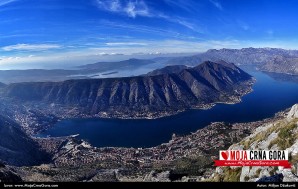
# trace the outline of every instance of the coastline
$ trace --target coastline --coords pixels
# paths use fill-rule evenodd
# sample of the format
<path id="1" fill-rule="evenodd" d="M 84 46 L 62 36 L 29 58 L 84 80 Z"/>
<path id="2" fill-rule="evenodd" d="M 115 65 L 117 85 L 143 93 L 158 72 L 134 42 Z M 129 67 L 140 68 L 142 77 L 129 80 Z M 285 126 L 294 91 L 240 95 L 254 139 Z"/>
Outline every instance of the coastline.
<path id="1" fill-rule="evenodd" d="M 222 102 L 214 102 L 206 104 L 193 105 L 191 108 L 184 108 L 179 110 L 171 111 L 172 110 L 167 111 L 147 112 L 136 114 L 133 113 L 129 114 L 125 114 L 125 112 L 115 112 L 109 114 L 105 112 L 101 112 L 94 115 L 82 114 L 78 108 L 66 108 L 64 107 L 57 109 L 57 106 L 55 106 L 56 110 L 52 110 L 52 106 L 50 109 L 39 109 L 38 114 L 42 113 L 44 116 L 49 115 L 56 115 L 55 121 L 48 124 L 44 127 L 37 129 L 33 130 L 31 126 L 23 129 L 30 135 L 35 135 L 52 127 L 60 121 L 70 119 L 108 119 L 131 120 L 148 120 L 159 119 L 178 115 L 179 114 L 191 110 L 207 110 L 212 108 L 218 104 L 235 104 L 240 103 L 242 98 L 249 93 L 254 92 L 252 87 L 255 83 L 257 79 L 253 78 L 247 81 L 243 82 L 236 85 L 236 89 L 241 89 L 240 91 L 236 91 L 234 95 L 228 96 L 226 101 Z M 37 105 L 30 105 L 31 107 L 35 107 Z M 46 107 L 43 104 L 39 107 Z M 25 124 L 20 124 L 23 125 Z"/>

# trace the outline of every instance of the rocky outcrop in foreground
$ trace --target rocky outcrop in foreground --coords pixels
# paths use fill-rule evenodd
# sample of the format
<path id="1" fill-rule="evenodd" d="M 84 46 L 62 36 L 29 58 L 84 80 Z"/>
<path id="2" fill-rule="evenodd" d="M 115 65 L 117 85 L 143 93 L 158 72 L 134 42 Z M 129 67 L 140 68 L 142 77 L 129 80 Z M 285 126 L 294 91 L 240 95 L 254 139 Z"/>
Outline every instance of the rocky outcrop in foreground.
<path id="1" fill-rule="evenodd" d="M 229 147 L 230 150 L 288 150 L 289 154 L 289 160 L 292 166 L 292 169 L 285 169 L 282 167 L 234 167 L 226 168 L 218 167 L 213 175 L 212 179 L 219 180 L 228 177 L 225 175 L 234 175 L 234 178 L 238 181 L 251 181 L 253 182 L 259 180 L 266 180 L 265 178 L 278 174 L 283 176 L 283 182 L 297 182 L 298 180 L 297 174 L 298 158 L 298 104 L 296 104 L 290 110 L 285 118 L 280 120 L 265 124 L 257 128 L 252 134 L 245 138 L 240 142 Z"/>
<path id="2" fill-rule="evenodd" d="M 14 169 L 13 171 L 13 169 L 6 166 L 2 163 L 0 161 L 0 182 L 22 182 L 22 180 L 20 176 L 16 174 Z"/>

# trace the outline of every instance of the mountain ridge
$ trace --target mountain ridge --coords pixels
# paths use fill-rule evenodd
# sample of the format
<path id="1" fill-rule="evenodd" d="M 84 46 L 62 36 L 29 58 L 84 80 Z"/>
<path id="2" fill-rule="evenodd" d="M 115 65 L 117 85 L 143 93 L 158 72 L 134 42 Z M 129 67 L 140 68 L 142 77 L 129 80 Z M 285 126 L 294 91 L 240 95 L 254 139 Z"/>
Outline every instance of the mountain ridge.
<path id="1" fill-rule="evenodd" d="M 177 64 L 193 66 L 194 63 L 205 61 L 214 61 L 223 60 L 227 62 L 237 63 L 237 65 L 250 65 L 254 66 L 261 71 L 271 72 L 276 73 L 289 74 L 298 75 L 298 50 L 289 50 L 278 48 L 255 48 L 249 47 L 251 48 L 233 49 L 229 49 L 225 48 L 221 49 L 210 49 L 205 52 L 196 55 L 185 57 L 180 57 L 171 59 L 166 62 L 167 65 L 173 65 Z"/>
<path id="2" fill-rule="evenodd" d="M 229 62 L 234 62 L 238 65 L 252 65 L 261 71 L 276 73 L 287 74 L 298 75 L 298 50 L 288 50 L 277 48 L 243 48 L 241 49 L 222 49 L 218 50 L 214 49 L 209 50 L 206 52 L 201 54 L 200 56 L 202 60 L 208 59 L 209 60 L 216 60 L 220 59 Z"/>
<path id="3" fill-rule="evenodd" d="M 171 66 L 167 66 L 163 68 L 154 70 L 144 75 L 148 76 L 152 76 L 165 74 L 178 73 L 183 70 L 188 68 L 187 66 L 183 65 L 175 65 Z"/>
<path id="4" fill-rule="evenodd" d="M 152 76 L 141 76 L 122 78 L 90 79 L 76 80 L 70 80 L 62 82 L 17 83 L 8 85 L 5 89 L 5 94 L 10 97 L 27 102 L 42 102 L 46 104 L 53 104 L 58 106 L 71 107 L 79 107 L 79 114 L 93 115 L 97 115 L 101 117 L 136 118 L 154 118 L 159 116 L 171 115 L 187 109 L 198 108 L 207 108 L 218 102 L 231 103 L 239 102 L 242 95 L 251 91 L 252 77 L 234 65 L 222 62 L 218 63 L 207 61 L 193 68 L 185 69 L 177 73 L 167 74 Z"/>
<path id="5" fill-rule="evenodd" d="M 107 70 L 107 67 L 110 67 L 112 64 L 114 67 L 121 68 L 129 68 L 133 66 L 140 67 L 149 64 L 155 63 L 155 61 L 148 59 L 143 59 L 131 58 L 127 60 L 125 60 L 114 62 L 100 62 L 78 66 L 78 68 L 85 70 L 95 69 L 106 70 Z"/>
<path id="6" fill-rule="evenodd" d="M 139 70 L 146 68 L 149 72 L 155 69 L 161 68 L 161 65 L 165 66 L 182 65 L 193 67 L 204 61 L 213 61 L 223 60 L 227 62 L 235 63 L 238 65 L 247 65 L 255 67 L 261 71 L 294 75 L 298 75 L 298 50 L 289 50 L 274 48 L 253 48 L 231 49 L 222 49 L 211 49 L 205 52 L 204 52 L 189 56 L 175 57 L 162 57 L 150 59 L 142 59 L 132 58 L 132 59 L 110 62 L 100 62 L 78 66 L 73 69 L 67 70 L 60 69 L 48 70 L 42 69 L 20 70 L 0 70 L 0 81 L 7 84 L 11 83 L 39 81 L 43 82 L 50 81 L 63 81 L 71 79 L 87 79 L 97 77 L 104 78 L 108 77 L 103 72 L 113 73 L 117 72 L 116 76 L 126 76 L 146 74 Z M 133 70 L 136 72 L 129 72 Z"/>

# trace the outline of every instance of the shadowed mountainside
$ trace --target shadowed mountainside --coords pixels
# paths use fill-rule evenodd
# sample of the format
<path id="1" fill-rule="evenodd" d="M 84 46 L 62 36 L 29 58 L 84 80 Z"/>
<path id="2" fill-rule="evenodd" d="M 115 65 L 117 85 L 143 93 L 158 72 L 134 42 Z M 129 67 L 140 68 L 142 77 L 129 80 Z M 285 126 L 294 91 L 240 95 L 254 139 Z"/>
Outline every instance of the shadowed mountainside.
<path id="1" fill-rule="evenodd" d="M 48 160 L 48 155 L 44 152 L 39 150 L 38 144 L 32 139 L 24 133 L 19 125 L 10 119 L 1 115 L 0 116 L 0 160 L 10 165 L 22 166 L 27 165 L 38 165 Z"/>
<path id="2" fill-rule="evenodd" d="M 5 84 L 0 82 L 0 88 L 3 88 L 7 86 Z"/>
<path id="3" fill-rule="evenodd" d="M 152 60 L 140 59 L 129 59 L 127 60 L 115 62 L 101 62 L 90 64 L 85 65 L 81 66 L 78 66 L 79 69 L 88 70 L 95 70 L 93 69 L 100 71 L 107 71 L 113 69 L 120 69 L 118 68 L 125 69 L 131 69 L 154 63 L 156 62 Z"/>
<path id="4" fill-rule="evenodd" d="M 189 68 L 188 67 L 184 65 L 175 65 L 173 66 L 167 66 L 163 68 L 154 70 L 146 74 L 148 76 L 152 76 L 165 74 L 178 73 L 185 69 Z"/>
<path id="5" fill-rule="evenodd" d="M 99 115 L 105 117 L 127 117 L 131 118 L 144 117 L 160 117 L 173 114 L 191 108 L 204 108 L 209 107 L 214 103 L 220 102 L 227 103 L 232 103 L 239 102 L 242 95 L 246 94 L 251 90 L 252 80 L 251 76 L 234 65 L 223 62 L 217 63 L 207 61 L 193 68 L 181 70 L 179 73 L 165 74 L 154 76 L 145 76 L 121 78 L 96 79 L 78 80 L 71 80 L 63 82 L 18 83 L 8 85 L 5 89 L 5 94 L 16 99 L 29 102 L 40 102 L 71 107 L 79 107 L 81 113 L 91 115 Z"/>

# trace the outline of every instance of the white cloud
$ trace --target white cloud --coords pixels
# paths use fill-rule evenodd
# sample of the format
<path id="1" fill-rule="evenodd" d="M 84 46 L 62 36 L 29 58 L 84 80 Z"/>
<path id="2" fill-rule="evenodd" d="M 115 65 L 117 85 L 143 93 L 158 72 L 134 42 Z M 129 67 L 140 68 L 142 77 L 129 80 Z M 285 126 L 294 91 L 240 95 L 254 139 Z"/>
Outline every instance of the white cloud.
<path id="1" fill-rule="evenodd" d="M 111 52 L 113 53 L 100 52 L 94 55 L 99 56 L 116 56 L 114 55 L 119 56 L 123 56 L 124 54 L 119 53 L 115 53 Z"/>
<path id="2" fill-rule="evenodd" d="M 201 34 L 205 33 L 204 29 L 203 29 L 195 24 L 194 24 L 191 22 L 187 21 L 182 18 L 175 18 L 167 17 L 166 20 L 170 22 L 177 23 L 180 25 L 185 27 L 198 33 L 202 33 Z"/>
<path id="3" fill-rule="evenodd" d="M 42 51 L 54 49 L 58 49 L 62 47 L 61 46 L 56 44 L 15 44 L 17 45 L 13 45 L 2 47 L 1 49 L 5 51 Z"/>
<path id="4" fill-rule="evenodd" d="M 240 20 L 237 20 L 237 22 L 239 26 L 240 27 L 244 30 L 246 31 L 250 30 L 250 26 L 246 23 Z"/>
<path id="5" fill-rule="evenodd" d="M 148 8 L 146 4 L 142 1 L 137 1 L 133 2 L 129 1 L 125 9 L 126 13 L 131 17 L 136 17 L 138 15 L 142 16 L 149 17 L 151 16 L 148 10 Z"/>
<path id="6" fill-rule="evenodd" d="M 127 15 L 128 16 L 134 18 L 138 16 L 149 17 L 151 17 L 148 7 L 145 2 L 141 0 L 139 1 L 135 1 L 121 2 L 118 0 L 96 0 L 98 8 L 99 8 L 106 11 L 118 13 Z"/>
<path id="7" fill-rule="evenodd" d="M 203 52 L 209 49 L 214 49 L 229 48 L 238 49 L 248 47 L 257 47 L 255 48 L 268 47 L 290 49 L 298 49 L 297 41 L 274 41 L 270 40 L 264 41 L 250 41 L 228 40 L 212 40 L 196 41 L 174 40 L 167 40 L 155 41 L 146 40 L 140 42 L 146 44 L 146 46 L 113 46 L 113 45 L 96 48 L 89 48 L 75 51 L 63 52 L 47 53 L 47 55 L 35 53 L 32 57 L 30 51 L 27 55 L 9 56 L 0 56 L 0 69 L 5 69 L 40 68 L 63 68 L 67 67 L 71 68 L 75 67 L 73 66 L 102 61 L 109 61 L 120 60 L 131 58 L 136 58 L 140 55 L 153 55 L 160 54 L 191 53 L 196 53 Z M 127 43 L 140 43 L 139 41 L 133 41 L 133 40 Z"/>
<path id="8" fill-rule="evenodd" d="M 174 31 L 174 30 L 167 29 L 163 29 L 158 27 L 154 27 L 143 25 L 137 25 L 126 23 L 113 22 L 106 20 L 101 20 L 100 22 L 101 26 L 110 27 L 116 29 L 124 29 L 129 30 L 133 32 L 138 32 L 147 34 L 154 35 L 162 36 L 167 38 L 186 39 L 193 39 L 191 40 L 197 39 L 197 37 L 190 35 L 186 35 L 182 33 Z M 187 27 L 191 27 L 193 28 L 199 33 L 204 33 L 203 29 L 201 29 L 195 25 L 191 24 Z M 122 37 L 121 37 L 120 40 L 124 38 Z M 183 21 L 181 20 L 180 20 L 181 22 Z"/>
<path id="9" fill-rule="evenodd" d="M 174 36 L 177 38 L 188 38 L 188 36 L 185 36 L 182 34 L 181 33 L 170 30 L 165 30 L 160 28 L 147 26 L 143 25 L 136 25 L 125 23 L 119 23 L 113 22 L 106 20 L 101 20 L 100 23 L 102 25 L 113 28 L 120 29 L 124 28 L 124 29 L 132 31 L 136 31 L 148 34 L 153 34 L 166 37 L 173 36 Z"/>
<path id="10" fill-rule="evenodd" d="M 270 36 L 272 36 L 274 33 L 274 31 L 272 30 L 267 30 L 266 33 Z"/>
<path id="11" fill-rule="evenodd" d="M 109 0 L 96 0 L 97 6 L 99 9 L 120 14 L 125 15 L 132 18 L 136 18 L 138 16 L 155 18 L 159 18 L 165 20 L 169 22 L 175 23 L 185 27 L 189 29 L 199 33 L 203 33 L 201 28 L 200 28 L 194 24 L 182 18 L 176 16 L 172 16 L 166 15 L 162 13 L 149 8 L 146 3 L 142 0 L 134 1 L 128 0 L 130 1 Z"/>
<path id="12" fill-rule="evenodd" d="M 121 11 L 121 7 L 122 8 L 120 4 L 119 0 L 112 0 L 108 1 L 100 0 L 95 1 L 97 2 L 98 9 L 99 8 L 107 11 L 116 12 Z"/>
<path id="13" fill-rule="evenodd" d="M 199 5 L 195 3 L 197 3 L 197 1 L 189 0 L 185 1 L 187 0 L 162 0 L 166 3 L 171 6 L 175 8 L 178 8 L 183 9 L 189 12 L 192 12 L 197 11 L 197 7 L 195 6 Z"/>
<path id="14" fill-rule="evenodd" d="M 174 17 L 168 16 L 162 15 L 164 16 L 160 16 L 160 18 L 164 18 L 166 21 L 178 24 L 195 32 L 203 34 L 204 33 L 205 33 L 204 29 L 203 29 L 197 25 L 193 22 L 187 21 L 185 19 L 178 17 Z"/>
<path id="15" fill-rule="evenodd" d="M 109 42 L 111 43 L 106 43 L 107 46 L 144 46 L 148 45 L 146 43 L 136 42 Z"/>
<path id="16" fill-rule="evenodd" d="M 0 0 L 0 7 L 14 2 L 18 1 L 20 0 Z"/>
<path id="17" fill-rule="evenodd" d="M 220 10 L 223 10 L 223 8 L 220 2 L 216 0 L 209 0 L 214 6 Z"/>

